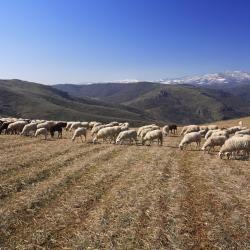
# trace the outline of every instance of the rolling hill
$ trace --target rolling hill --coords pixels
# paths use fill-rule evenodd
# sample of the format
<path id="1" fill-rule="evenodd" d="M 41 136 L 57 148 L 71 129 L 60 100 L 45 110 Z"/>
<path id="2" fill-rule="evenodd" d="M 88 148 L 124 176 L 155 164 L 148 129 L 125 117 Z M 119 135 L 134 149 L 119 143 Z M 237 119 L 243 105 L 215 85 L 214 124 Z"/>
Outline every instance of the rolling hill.
<path id="1" fill-rule="evenodd" d="M 229 88 L 213 88 L 205 86 L 188 84 L 167 84 L 147 82 L 137 82 L 133 83 L 112 83 L 94 84 L 82 85 L 62 84 L 53 86 L 57 89 L 65 91 L 71 95 L 79 97 L 86 97 L 101 101 L 129 107 L 135 107 L 154 119 L 166 122 L 173 122 L 181 124 L 190 123 L 198 123 L 211 122 L 217 120 L 222 120 L 250 115 L 250 85 L 233 85 Z"/>
<path id="2" fill-rule="evenodd" d="M 115 120 L 122 121 L 127 120 L 134 124 L 138 124 L 150 120 L 150 117 L 143 114 L 145 113 L 134 108 L 110 104 L 85 97 L 85 98 L 72 97 L 71 95 L 63 91 L 45 85 L 29 82 L 18 80 L 0 80 L 0 115 L 5 116 L 11 116 L 27 118 L 33 118 L 65 120 L 97 120 L 105 122 L 106 121 Z"/>

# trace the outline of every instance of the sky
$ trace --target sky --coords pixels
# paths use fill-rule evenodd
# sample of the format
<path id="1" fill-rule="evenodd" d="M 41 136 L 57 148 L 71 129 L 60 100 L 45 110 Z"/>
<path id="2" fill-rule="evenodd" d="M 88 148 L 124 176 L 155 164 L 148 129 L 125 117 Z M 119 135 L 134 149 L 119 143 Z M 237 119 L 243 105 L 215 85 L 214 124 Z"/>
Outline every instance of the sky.
<path id="1" fill-rule="evenodd" d="M 0 0 L 0 79 L 19 79 L 48 84 L 96 82 L 113 81 L 126 79 L 153 80 L 205 73 L 220 72 L 228 70 L 239 70 L 250 71 L 250 0 L 244 0 L 34 0 Z"/>

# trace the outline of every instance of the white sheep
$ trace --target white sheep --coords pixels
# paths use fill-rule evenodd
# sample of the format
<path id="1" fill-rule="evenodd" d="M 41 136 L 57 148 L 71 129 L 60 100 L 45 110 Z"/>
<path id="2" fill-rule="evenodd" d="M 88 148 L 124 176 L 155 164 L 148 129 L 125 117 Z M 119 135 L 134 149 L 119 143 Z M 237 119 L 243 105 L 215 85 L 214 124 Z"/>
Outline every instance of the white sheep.
<path id="1" fill-rule="evenodd" d="M 184 126 L 182 129 L 181 134 L 180 132 L 181 135 L 186 134 L 192 132 L 196 132 L 200 130 L 200 127 L 197 125 L 187 125 L 189 126 Z"/>
<path id="2" fill-rule="evenodd" d="M 47 140 L 47 136 L 48 132 L 46 128 L 40 128 L 36 130 L 35 137 L 39 136 L 40 135 L 44 135 L 45 136 L 45 140 Z"/>
<path id="3" fill-rule="evenodd" d="M 7 129 L 7 133 L 13 133 L 11 134 L 15 133 L 17 134 L 21 133 L 24 127 L 27 123 L 26 121 L 17 121 L 15 122 L 10 124 Z"/>
<path id="4" fill-rule="evenodd" d="M 158 146 L 160 143 L 161 147 L 163 143 L 163 135 L 162 131 L 158 129 L 159 130 L 154 130 L 147 132 L 147 134 L 143 137 L 142 142 L 143 146 L 147 140 L 148 142 L 149 140 L 149 145 L 151 145 L 151 142 L 156 139 L 157 139 Z"/>
<path id="5" fill-rule="evenodd" d="M 55 125 L 57 123 L 54 121 L 47 121 L 42 123 L 41 123 L 37 125 L 37 129 L 44 128 L 48 130 L 49 131 L 51 127 Z"/>
<path id="6" fill-rule="evenodd" d="M 160 130 L 158 128 L 154 127 L 149 127 L 144 129 L 143 129 L 140 134 L 140 137 L 143 141 L 143 139 L 148 132 L 156 130 Z"/>
<path id="7" fill-rule="evenodd" d="M 129 129 L 129 123 L 128 122 L 124 122 L 126 123 L 122 123 L 118 125 L 121 126 L 121 131 L 125 131 Z"/>
<path id="8" fill-rule="evenodd" d="M 151 125 L 146 125 L 138 128 L 137 134 L 139 137 L 141 133 L 144 129 L 151 128 L 160 129 L 158 128 L 160 127 L 155 124 L 149 124 Z"/>
<path id="9" fill-rule="evenodd" d="M 81 123 L 82 122 L 73 122 L 70 127 L 69 131 L 75 130 L 76 129 L 80 127 L 83 127 Z"/>
<path id="10" fill-rule="evenodd" d="M 196 132 L 200 131 L 200 127 L 197 125 L 189 125 L 191 126 L 187 126 L 189 127 L 185 130 L 184 135 L 189 133 Z"/>
<path id="11" fill-rule="evenodd" d="M 35 133 L 35 132 L 37 129 L 37 124 L 33 122 L 32 123 L 26 124 L 23 129 L 21 133 L 21 135 L 28 136 L 32 131 L 34 135 Z"/>
<path id="12" fill-rule="evenodd" d="M 200 146 L 201 138 L 201 134 L 198 132 L 193 132 L 186 134 L 183 138 L 179 145 L 179 147 L 182 151 L 184 147 L 185 146 L 194 142 L 197 144 L 197 147 Z"/>
<path id="13" fill-rule="evenodd" d="M 169 126 L 167 125 L 165 125 L 162 129 L 163 134 L 166 136 L 169 134 Z"/>
<path id="14" fill-rule="evenodd" d="M 73 141 L 78 137 L 80 137 L 82 142 L 83 142 L 82 137 L 83 136 L 85 137 L 85 141 L 86 141 L 87 131 L 87 129 L 83 127 L 81 127 L 77 128 L 74 132 L 74 136 L 73 134 L 72 141 Z"/>
<path id="15" fill-rule="evenodd" d="M 225 142 L 227 139 L 227 137 L 225 136 L 211 136 L 204 144 L 202 148 L 205 154 L 207 147 L 208 149 L 208 153 L 213 147 L 213 150 L 215 146 L 222 146 Z"/>
<path id="16" fill-rule="evenodd" d="M 129 140 L 131 145 L 132 141 L 135 141 L 133 142 L 137 143 L 137 131 L 135 130 L 128 130 L 120 132 L 116 139 L 116 144 L 120 144 L 118 143 L 122 144 L 124 142 L 122 141 Z"/>
<path id="17" fill-rule="evenodd" d="M 239 134 L 246 135 L 250 135 L 250 129 L 244 129 L 246 130 L 241 130 L 236 132 L 235 135 Z"/>
<path id="18" fill-rule="evenodd" d="M 227 140 L 221 148 L 219 153 L 219 157 L 222 158 L 224 154 L 225 155 L 226 155 L 228 159 L 233 153 L 237 154 L 241 151 L 243 151 L 243 154 L 247 156 L 249 156 L 250 148 L 250 136 L 248 135 L 243 135 L 241 136 L 234 136 Z"/>
<path id="19" fill-rule="evenodd" d="M 233 126 L 235 127 L 231 127 L 227 129 L 229 133 L 229 134 L 233 134 L 237 132 L 238 131 L 244 130 L 248 128 L 240 126 L 239 126 Z"/>
<path id="20" fill-rule="evenodd" d="M 98 139 L 102 139 L 106 140 L 107 139 L 112 139 L 110 140 L 115 142 L 113 143 L 115 143 L 117 135 L 121 132 L 121 127 L 119 126 L 114 126 L 112 127 L 106 127 L 99 130 L 96 135 L 94 139 L 93 138 L 93 143 L 97 142 Z"/>
<path id="21" fill-rule="evenodd" d="M 208 130 L 214 130 L 219 128 L 218 125 L 208 125 L 207 128 L 208 126 Z"/>

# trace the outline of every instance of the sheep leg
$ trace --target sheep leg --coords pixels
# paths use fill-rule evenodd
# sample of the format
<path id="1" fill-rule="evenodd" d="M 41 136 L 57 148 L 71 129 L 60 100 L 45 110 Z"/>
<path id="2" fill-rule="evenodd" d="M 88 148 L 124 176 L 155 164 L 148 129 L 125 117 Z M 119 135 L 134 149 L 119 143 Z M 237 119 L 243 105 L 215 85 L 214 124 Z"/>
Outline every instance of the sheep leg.
<path id="1" fill-rule="evenodd" d="M 80 137 L 83 144 L 82 134 Z"/>

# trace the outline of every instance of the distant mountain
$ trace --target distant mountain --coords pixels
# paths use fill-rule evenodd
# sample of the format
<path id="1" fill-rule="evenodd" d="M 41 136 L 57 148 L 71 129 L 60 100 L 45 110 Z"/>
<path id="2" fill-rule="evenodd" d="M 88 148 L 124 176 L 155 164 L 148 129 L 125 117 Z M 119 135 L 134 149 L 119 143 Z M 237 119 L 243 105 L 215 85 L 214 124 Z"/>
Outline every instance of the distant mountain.
<path id="1" fill-rule="evenodd" d="M 220 73 L 207 74 L 201 75 L 184 77 L 180 78 L 172 79 L 159 80 L 160 83 L 169 84 L 183 84 L 200 85 L 217 86 L 215 87 L 228 85 L 229 86 L 243 84 L 250 84 L 250 73 L 242 71 L 226 71 L 228 72 Z"/>
<path id="2" fill-rule="evenodd" d="M 167 84 L 147 82 L 138 82 L 134 83 L 111 83 L 80 85 L 59 85 L 53 86 L 57 89 L 62 90 L 74 96 L 92 98 L 96 100 L 124 106 L 131 107 L 138 109 L 157 120 L 167 122 L 175 122 L 180 124 L 193 123 L 201 123 L 250 115 L 250 85 L 245 85 L 244 91 L 240 90 L 244 88 L 236 86 L 229 89 L 217 89 L 209 88 L 196 84 Z"/>
<path id="3" fill-rule="evenodd" d="M 129 121 L 133 124 L 140 124 L 146 121 L 153 121 L 144 112 L 135 108 L 126 106 L 110 104 L 85 97 L 80 98 L 75 96 L 72 96 L 67 92 L 56 89 L 52 87 L 35 83 L 18 80 L 0 80 L 0 116 L 10 116 L 28 118 L 55 119 L 60 120 L 96 120 L 106 122 L 115 120 L 122 121 Z"/>

